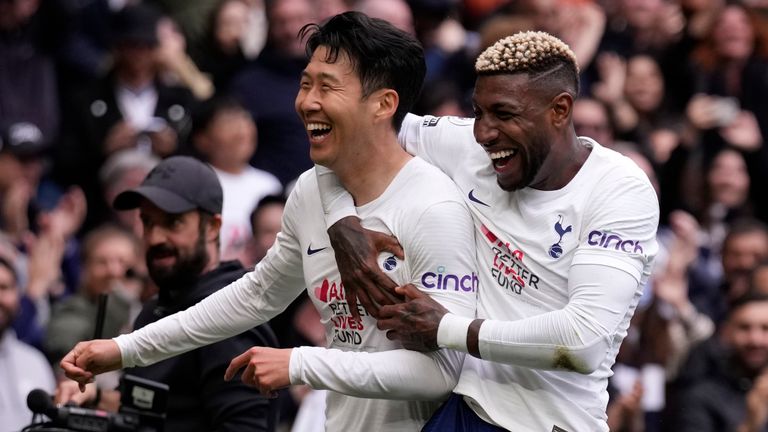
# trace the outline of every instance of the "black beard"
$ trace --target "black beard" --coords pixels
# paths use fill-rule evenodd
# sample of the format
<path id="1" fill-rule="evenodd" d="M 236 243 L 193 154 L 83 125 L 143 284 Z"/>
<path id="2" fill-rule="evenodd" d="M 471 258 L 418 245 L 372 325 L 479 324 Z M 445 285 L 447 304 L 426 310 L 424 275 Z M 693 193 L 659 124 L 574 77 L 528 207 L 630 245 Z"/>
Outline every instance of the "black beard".
<path id="1" fill-rule="evenodd" d="M 164 245 L 155 246 L 149 249 L 146 254 L 147 267 L 151 278 L 156 284 L 161 291 L 165 291 L 169 293 L 176 291 L 185 291 L 191 289 L 197 281 L 208 263 L 210 258 L 207 252 L 205 240 L 204 225 L 201 224 L 197 241 L 190 256 L 184 258 L 178 254 L 178 249 L 170 250 Z M 151 263 L 154 256 L 162 251 L 164 253 L 171 252 L 176 256 L 176 263 L 169 269 L 164 268 L 162 269 L 155 268 Z"/>
<path id="2" fill-rule="evenodd" d="M 522 189 L 531 185 L 539 172 L 551 149 L 544 141 L 531 146 L 531 151 L 526 151 L 523 155 L 525 159 L 524 166 L 525 171 L 521 181 L 513 185 L 502 185 L 497 179 L 497 183 L 501 189 L 510 192 Z"/>

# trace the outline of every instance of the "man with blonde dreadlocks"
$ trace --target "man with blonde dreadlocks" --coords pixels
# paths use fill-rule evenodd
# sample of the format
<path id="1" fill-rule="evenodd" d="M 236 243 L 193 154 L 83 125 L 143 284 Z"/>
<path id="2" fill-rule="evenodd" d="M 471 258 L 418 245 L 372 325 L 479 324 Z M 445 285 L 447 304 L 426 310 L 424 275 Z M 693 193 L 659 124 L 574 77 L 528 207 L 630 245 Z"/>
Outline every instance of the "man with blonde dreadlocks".
<path id="1" fill-rule="evenodd" d="M 475 119 L 407 116 L 398 138 L 407 150 L 442 169 L 458 185 L 471 209 L 476 227 L 477 272 L 480 283 L 476 319 L 464 318 L 451 313 L 412 286 L 396 287 L 376 267 L 375 235 L 360 228 L 350 200 L 329 172 L 319 173 L 330 235 L 349 301 L 359 299 L 390 337 L 401 340 L 406 348 L 422 351 L 450 348 L 467 353 L 455 392 L 423 430 L 606 431 L 607 380 L 657 251 L 658 200 L 648 179 L 630 160 L 586 137 L 577 137 L 572 122 L 573 101 L 579 91 L 578 70 L 572 50 L 560 40 L 543 32 L 523 32 L 504 38 L 484 51 L 476 62 L 477 79 L 473 99 Z M 316 358 L 303 348 L 293 351 L 290 376 L 296 381 L 306 377 Z M 439 281 L 449 276 L 438 274 L 424 286 L 445 290 Z M 390 295 L 393 289 L 407 301 L 395 304 Z M 409 367 L 390 360 L 389 368 Z"/>

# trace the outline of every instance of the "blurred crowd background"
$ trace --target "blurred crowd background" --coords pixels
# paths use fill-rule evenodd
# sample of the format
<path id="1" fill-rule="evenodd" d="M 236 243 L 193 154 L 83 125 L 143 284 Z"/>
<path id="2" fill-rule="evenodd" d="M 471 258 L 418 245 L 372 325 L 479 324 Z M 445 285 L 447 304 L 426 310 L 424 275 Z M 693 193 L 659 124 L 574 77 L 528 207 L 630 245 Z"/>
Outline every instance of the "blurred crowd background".
<path id="1" fill-rule="evenodd" d="M 480 51 L 502 37 L 522 30 L 544 30 L 562 38 L 575 50 L 581 71 L 582 87 L 573 115 L 576 131 L 630 157 L 647 172 L 658 192 L 662 215 L 659 235 L 662 251 L 620 351 L 610 386 L 609 423 L 617 431 L 725 431 L 735 422 L 749 421 L 763 431 L 768 413 L 768 269 L 768 0 L 0 0 L 0 411 L 24 403 L 13 400 L 17 390 L 33 382 L 61 380 L 57 362 L 77 341 L 92 338 L 98 293 L 111 293 L 104 337 L 128 331 L 140 304 L 156 292 L 146 273 L 137 211 L 115 212 L 108 205 L 119 192 L 137 185 L 160 159 L 177 154 L 193 155 L 213 165 L 224 187 L 222 258 L 255 265 L 275 239 L 286 194 L 295 178 L 310 166 L 307 136 L 292 106 L 306 57 L 297 31 L 304 25 L 352 8 L 386 20 L 421 39 L 428 59 L 427 82 L 415 109 L 417 114 L 472 116 L 473 61 Z M 272 324 L 283 346 L 325 343 L 312 306 L 301 298 Z M 13 367 L 12 361 L 19 346 L 44 354 L 46 361 Z M 287 431 L 306 391 L 294 388 L 292 406 L 284 411 L 283 428 Z"/>

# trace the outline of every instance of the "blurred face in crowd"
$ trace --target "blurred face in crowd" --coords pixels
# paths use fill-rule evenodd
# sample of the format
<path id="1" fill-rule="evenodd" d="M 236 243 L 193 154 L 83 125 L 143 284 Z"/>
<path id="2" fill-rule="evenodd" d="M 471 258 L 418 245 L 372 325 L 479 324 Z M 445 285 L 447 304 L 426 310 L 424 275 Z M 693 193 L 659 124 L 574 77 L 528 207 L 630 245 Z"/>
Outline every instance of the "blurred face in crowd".
<path id="1" fill-rule="evenodd" d="M 253 234 L 252 243 L 252 258 L 254 263 L 263 258 L 274 243 L 277 235 L 281 230 L 281 223 L 284 207 L 282 203 L 276 202 L 265 206 L 255 213 L 252 223 Z"/>
<path id="2" fill-rule="evenodd" d="M 242 37 L 247 29 L 249 8 L 247 4 L 241 0 L 229 0 L 223 4 L 219 10 L 218 16 L 215 19 L 215 25 L 214 36 L 218 44 L 226 51 L 234 51 L 239 45 Z"/>
<path id="3" fill-rule="evenodd" d="M 751 287 L 754 291 L 760 293 L 764 294 L 768 294 L 768 264 L 763 263 L 755 268 L 752 274 Z"/>
<path id="4" fill-rule="evenodd" d="M 152 279 L 160 288 L 175 289 L 186 288 L 199 277 L 211 260 L 206 247 L 207 239 L 217 238 L 221 220 L 219 216 L 202 216 L 201 212 L 195 210 L 179 214 L 166 213 L 145 199 L 140 206 L 140 215 L 144 229 L 144 241 L 147 269 Z"/>
<path id="5" fill-rule="evenodd" d="M 724 336 L 727 342 L 733 350 L 736 357 L 750 372 L 757 373 L 768 365 L 768 301 L 754 301 L 746 304 L 733 311 L 724 328 Z"/>
<path id="6" fill-rule="evenodd" d="M 11 270 L 4 265 L 0 264 L 0 339 L 6 329 L 10 326 L 17 313 L 19 305 L 19 295 L 17 283 Z"/>
<path id="7" fill-rule="evenodd" d="M 125 42 L 118 45 L 115 50 L 115 63 L 117 70 L 130 76 L 142 76 L 153 75 L 156 71 L 158 65 L 156 59 L 156 46 L 151 44 L 140 42 Z"/>
<path id="8" fill-rule="evenodd" d="M 239 173 L 247 164 L 256 149 L 257 136 L 255 123 L 247 111 L 238 109 L 229 109 L 218 112 L 196 142 L 199 151 L 205 155 L 211 165 L 226 172 Z"/>
<path id="9" fill-rule="evenodd" d="M 28 21 L 37 11 L 40 4 L 40 0 L 2 0 L 0 3 L 0 30 L 12 30 L 17 28 Z"/>
<path id="10" fill-rule="evenodd" d="M 276 0 L 274 4 L 269 11 L 268 19 L 269 21 L 269 37 L 274 47 L 280 52 L 292 58 L 303 58 L 305 53 L 304 45 L 298 37 L 298 33 L 303 26 L 314 21 L 315 16 L 313 12 L 312 6 L 308 0 Z"/>
<path id="11" fill-rule="evenodd" d="M 713 30 L 713 39 L 715 50 L 718 54 L 727 60 L 734 60 L 738 61 L 747 59 L 753 51 L 755 42 L 755 33 L 749 18 L 745 10 L 741 6 L 732 5 L 725 8 L 715 23 Z"/>
<path id="12" fill-rule="evenodd" d="M 371 17 L 385 20 L 389 22 L 397 28 L 410 34 L 415 34 L 412 11 L 405 0 L 365 0 L 357 4 L 357 9 L 361 12 Z"/>
<path id="13" fill-rule="evenodd" d="M 768 259 L 768 234 L 759 230 L 756 230 L 728 236 L 723 245 L 722 256 L 722 263 L 725 278 L 729 285 L 729 289 L 728 293 L 730 298 L 735 298 L 747 291 L 749 284 L 749 279 L 754 268 L 761 262 Z"/>
<path id="14" fill-rule="evenodd" d="M 663 5 L 661 0 L 622 0 L 621 5 L 622 14 L 630 26 L 636 29 L 649 29 L 655 26 L 659 18 L 659 14 Z"/>
<path id="15" fill-rule="evenodd" d="M 573 120 L 575 131 L 578 136 L 585 136 L 593 139 L 604 146 L 610 147 L 613 143 L 613 135 L 609 121 L 608 113 L 604 105 L 593 99 L 578 99 L 574 102 L 573 115 Z"/>
<path id="16" fill-rule="evenodd" d="M 750 180 L 744 159 L 741 154 L 734 150 L 723 150 L 716 157 L 713 162 L 707 175 L 707 180 L 710 190 L 713 202 L 720 203 L 729 208 L 738 208 L 744 205 L 748 198 L 750 184 Z"/>
<path id="17" fill-rule="evenodd" d="M 93 243 L 87 254 L 83 269 L 83 286 L 89 295 L 95 296 L 101 293 L 108 293 L 119 287 L 125 288 L 129 283 L 127 275 L 128 270 L 133 268 L 137 265 L 139 258 L 136 245 L 127 235 L 116 234 L 112 235 L 106 235 Z"/>
<path id="18" fill-rule="evenodd" d="M 645 55 L 640 55 L 630 58 L 627 64 L 627 73 L 625 87 L 625 95 L 630 104 L 641 113 L 650 113 L 657 109 L 661 104 L 664 94 L 664 83 L 660 68 L 656 62 L 652 57 Z"/>

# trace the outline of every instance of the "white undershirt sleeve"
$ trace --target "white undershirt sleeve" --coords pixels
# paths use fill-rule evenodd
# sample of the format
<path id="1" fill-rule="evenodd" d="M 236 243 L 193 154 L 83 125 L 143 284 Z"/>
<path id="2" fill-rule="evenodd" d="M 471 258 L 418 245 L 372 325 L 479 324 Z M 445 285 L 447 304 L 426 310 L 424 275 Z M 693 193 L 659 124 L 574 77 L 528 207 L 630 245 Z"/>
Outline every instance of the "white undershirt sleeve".
<path id="1" fill-rule="evenodd" d="M 634 307 L 640 294 L 638 280 L 627 272 L 607 266 L 592 264 L 572 265 L 569 276 L 569 303 L 562 309 L 515 321 L 484 320 L 479 333 L 479 350 L 482 359 L 537 369 L 558 370 L 570 370 L 586 374 L 593 372 L 605 358 L 610 345 L 610 339 L 616 332 L 619 325 Z M 440 346 L 447 346 L 452 341 L 437 339 Z M 447 315 L 443 319 L 451 320 L 457 318 Z"/>
<path id="2" fill-rule="evenodd" d="M 290 361 L 290 377 L 292 385 L 304 383 L 316 389 L 326 389 L 356 397 L 407 400 L 435 400 L 446 396 L 456 386 L 465 354 L 451 350 L 441 350 L 426 354 L 402 349 L 374 353 L 345 351 L 315 347 L 303 347 L 293 349 Z"/>

